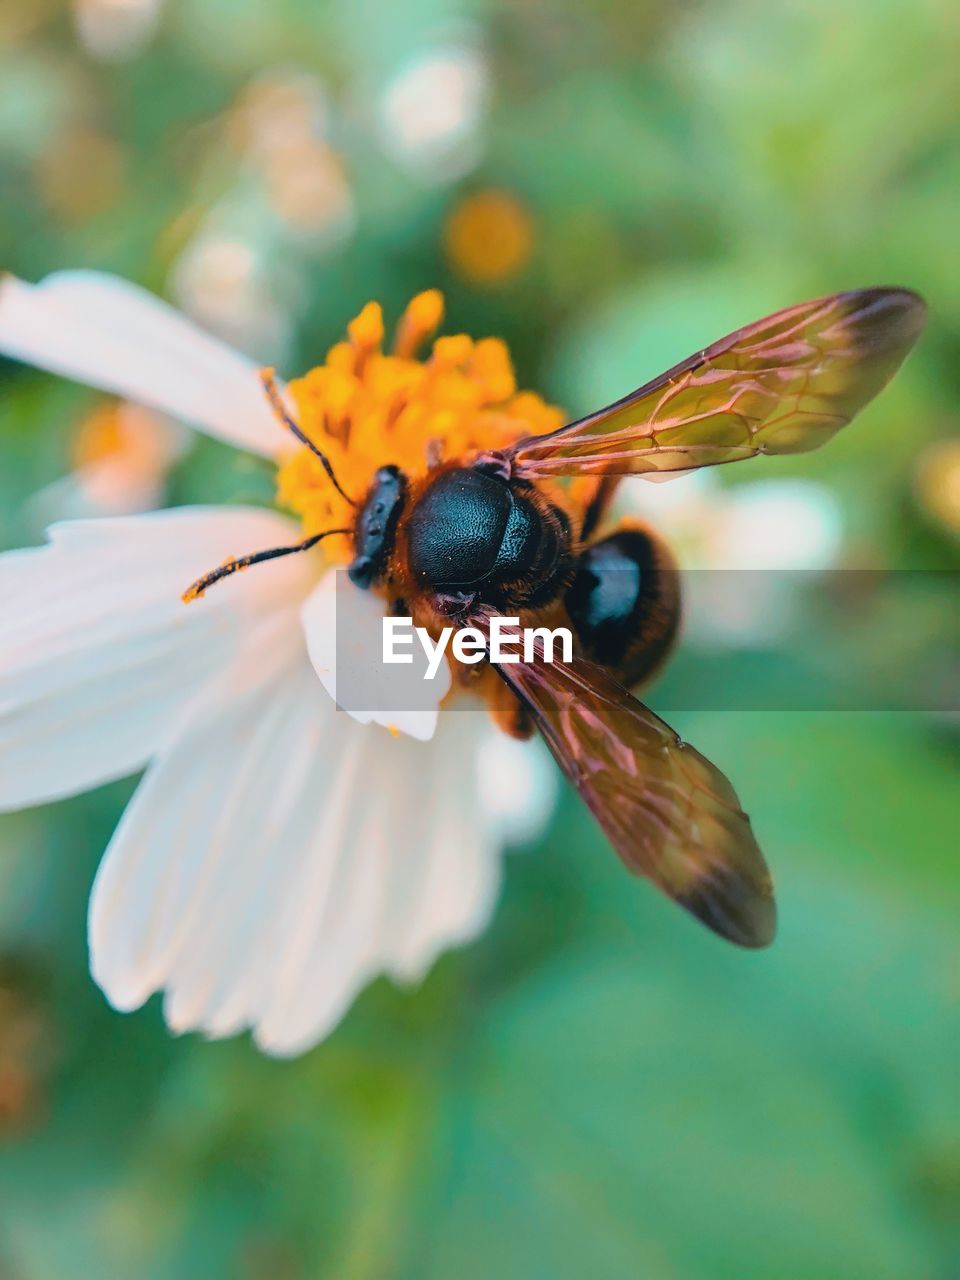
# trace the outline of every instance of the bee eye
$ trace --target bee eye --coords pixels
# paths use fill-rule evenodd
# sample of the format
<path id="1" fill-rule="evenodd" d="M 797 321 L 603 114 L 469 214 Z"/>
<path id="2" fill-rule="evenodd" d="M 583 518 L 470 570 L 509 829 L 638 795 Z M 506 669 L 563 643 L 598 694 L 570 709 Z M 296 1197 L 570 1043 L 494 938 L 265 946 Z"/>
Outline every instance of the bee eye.
<path id="1" fill-rule="evenodd" d="M 379 469 L 357 519 L 355 530 L 355 547 L 357 554 L 347 570 L 351 582 L 364 589 L 371 587 L 384 571 L 394 543 L 394 537 L 406 495 L 406 479 L 396 466 L 388 466 Z"/>

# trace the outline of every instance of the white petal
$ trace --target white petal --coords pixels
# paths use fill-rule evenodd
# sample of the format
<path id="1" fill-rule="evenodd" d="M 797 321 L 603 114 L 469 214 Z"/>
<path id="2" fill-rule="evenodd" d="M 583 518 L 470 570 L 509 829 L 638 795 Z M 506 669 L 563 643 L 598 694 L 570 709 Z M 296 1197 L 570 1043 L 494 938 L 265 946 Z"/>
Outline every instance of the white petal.
<path id="1" fill-rule="evenodd" d="M 338 706 L 361 724 L 375 723 L 426 742 L 436 730 L 438 706 L 451 687 L 449 664 L 443 660 L 434 679 L 425 679 L 426 659 L 418 641 L 409 648 L 413 661 L 408 665 L 391 665 L 383 662 L 383 634 L 384 602 L 372 593 L 355 587 L 342 570 L 326 574 L 304 604 L 302 615 L 309 654 L 317 675 Z"/>
<path id="2" fill-rule="evenodd" d="M 297 656 L 295 611 L 279 613 L 226 664 L 183 716 L 168 745 L 149 768 L 115 833 L 97 875 L 90 904 L 91 966 L 95 977 L 117 1008 L 134 1008 L 170 979 L 175 967 L 189 962 L 213 937 L 211 911 L 229 899 L 233 888 L 250 883 L 248 861 L 254 853 L 262 877 L 270 876 L 278 851 L 270 837 L 282 833 L 285 791 L 278 785 L 287 769 L 298 770 L 303 744 L 296 734 L 283 735 L 284 716 L 291 713 L 298 730 L 304 726 L 295 701 L 279 694 L 310 692 L 289 682 L 290 669 L 308 670 L 301 650 Z M 235 968 L 246 949 L 242 912 L 232 917 L 225 955 Z M 213 962 L 199 977 L 203 986 L 220 976 Z M 321 715 L 329 703 L 312 681 Z"/>
<path id="3" fill-rule="evenodd" d="M 545 828 L 555 807 L 558 788 L 558 769 L 539 735 L 526 742 L 521 742 L 491 727 L 481 738 L 478 753 L 479 788 L 484 819 L 503 842 L 511 844 L 527 843 L 537 838 Z"/>
<path id="4" fill-rule="evenodd" d="M 292 907 L 259 952 L 261 1017 L 256 1030 L 257 1043 L 269 1053 L 288 1055 L 304 1051 L 332 1029 L 361 987 L 381 970 L 408 981 L 419 979 L 442 949 L 474 937 L 489 921 L 499 885 L 500 852 L 480 820 L 475 775 L 476 726 L 467 715 L 442 716 L 437 736 L 429 743 L 390 738 L 351 725 L 340 758 L 341 777 L 332 816 L 327 818 L 342 846 L 336 864 L 315 856 L 309 875 L 290 896 Z"/>
<path id="5" fill-rule="evenodd" d="M 715 516 L 712 551 L 715 564 L 718 568 L 770 570 L 823 570 L 835 562 L 842 544 L 843 530 L 842 513 L 836 496 L 825 486 L 809 479 L 791 478 L 748 482 L 724 493 Z"/>
<path id="6" fill-rule="evenodd" d="M 470 716 L 450 715 L 431 744 L 392 738 L 337 714 L 305 660 L 291 666 L 275 641 L 259 654 L 244 656 L 205 691 L 185 719 L 179 736 L 150 768 L 117 830 L 96 880 L 90 914 L 91 961 L 95 977 L 115 1006 L 132 1009 L 158 989 L 166 988 L 165 1013 L 172 1028 L 225 1036 L 250 1026 L 263 1050 L 278 1055 L 298 1054 L 334 1028 L 360 989 L 383 969 L 409 979 L 422 973 L 440 949 L 474 935 L 488 920 L 499 880 L 499 851 L 482 819 L 475 781 L 477 730 Z"/>
<path id="7" fill-rule="evenodd" d="M 288 542 L 297 534 L 290 522 L 261 509 L 191 508 L 116 519 L 54 525 L 49 546 L 0 555 L 0 596 L 5 602 L 0 624 L 0 808 L 17 808 L 73 793 L 139 769 L 154 752 L 181 707 L 233 652 L 257 616 L 298 602 L 307 591 L 313 570 L 306 557 L 293 557 L 238 575 L 188 606 L 179 597 L 192 580 L 228 556 Z"/>
<path id="8" fill-rule="evenodd" d="M 236 446 L 272 457 L 285 439 L 269 408 L 253 362 L 198 328 L 173 308 L 145 290 L 117 277 L 90 271 L 66 271 L 53 274 L 34 286 L 7 275 L 0 282 L 0 353 L 164 411 Z"/>
<path id="9" fill-rule="evenodd" d="M 473 938 L 486 927 L 495 904 L 500 882 L 500 841 L 485 809 L 478 781 L 478 752 L 489 729 L 485 711 L 462 710 L 443 714 L 436 736 L 427 746 L 407 751 L 409 775 L 395 794 L 395 810 L 390 823 L 398 835 L 391 851 L 390 883 L 384 927 L 383 958 L 388 971 L 405 982 L 419 981 L 442 950 Z"/>
<path id="10" fill-rule="evenodd" d="M 269 951 L 257 989 L 258 1015 L 255 1035 L 258 1044 L 268 1052 L 287 1056 L 305 1050 L 333 1029 L 360 990 L 378 971 L 382 922 L 389 885 L 387 862 L 395 834 L 389 827 L 381 786 L 392 784 L 392 769 L 411 744 L 392 741 L 371 729 L 337 716 L 334 732 L 339 741 L 338 759 L 331 774 L 327 805 L 314 829 L 311 847 L 295 878 L 287 886 L 287 899 L 264 940 Z"/>
<path id="11" fill-rule="evenodd" d="M 615 496 L 615 514 L 646 518 L 660 531 L 663 524 L 682 524 L 692 519 L 701 518 L 718 486 L 716 476 L 709 469 L 700 469 L 692 472 L 657 473 L 625 479 L 620 485 Z M 638 483 L 640 479 L 654 482 L 654 486 Z"/>

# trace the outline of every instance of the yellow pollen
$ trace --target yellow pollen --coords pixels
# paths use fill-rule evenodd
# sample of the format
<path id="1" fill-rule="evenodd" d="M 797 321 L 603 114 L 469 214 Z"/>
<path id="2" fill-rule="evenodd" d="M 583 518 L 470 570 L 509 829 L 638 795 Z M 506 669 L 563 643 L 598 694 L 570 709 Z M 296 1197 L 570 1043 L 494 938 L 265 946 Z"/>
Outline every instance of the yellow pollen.
<path id="1" fill-rule="evenodd" d="M 348 333 L 354 347 L 364 351 L 377 348 L 382 344 L 384 333 L 383 315 L 381 305 L 375 302 L 368 302 L 359 314 L 348 326 Z"/>
<path id="2" fill-rule="evenodd" d="M 447 369 L 454 369 L 461 365 L 465 364 L 472 354 L 474 345 L 472 339 L 463 333 L 439 338 L 434 343 L 432 364 L 437 367 Z"/>
<path id="3" fill-rule="evenodd" d="M 398 326 L 394 346 L 394 354 L 406 358 L 414 356 L 424 341 L 437 330 L 443 317 L 444 307 L 444 299 L 439 290 L 431 289 L 416 295 L 409 304 Z"/>
<path id="4" fill-rule="evenodd" d="M 382 352 L 384 330 L 381 306 L 369 302 L 348 327 L 349 340 L 332 346 L 325 362 L 289 384 L 301 430 L 326 454 L 344 492 L 362 502 L 377 469 L 393 463 L 413 480 L 439 461 L 464 457 L 476 452 L 506 447 L 522 436 L 550 431 L 563 424 L 563 413 L 531 392 L 518 392 L 507 346 L 496 337 L 476 341 L 463 334 L 437 338 L 422 360 L 414 358 L 443 318 L 443 297 L 436 289 L 417 294 L 399 320 L 392 355 Z M 294 446 L 277 471 L 277 501 L 300 517 L 305 536 L 352 524 L 357 515 L 334 488 L 319 461 L 307 448 Z M 350 556 L 349 540 L 337 538 L 322 545 L 330 562 L 343 564 Z"/>

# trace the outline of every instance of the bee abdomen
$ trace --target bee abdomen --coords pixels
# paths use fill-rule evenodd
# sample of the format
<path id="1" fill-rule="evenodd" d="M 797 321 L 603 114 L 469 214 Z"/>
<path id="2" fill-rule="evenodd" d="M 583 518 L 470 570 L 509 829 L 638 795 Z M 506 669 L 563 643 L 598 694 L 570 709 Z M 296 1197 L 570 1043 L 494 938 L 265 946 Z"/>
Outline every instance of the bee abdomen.
<path id="1" fill-rule="evenodd" d="M 564 602 L 584 655 L 608 669 L 624 686 L 633 687 L 647 680 L 665 659 L 675 641 L 680 618 L 680 597 L 677 565 L 667 547 L 649 529 L 627 526 L 586 548 L 576 563 L 575 575 Z"/>

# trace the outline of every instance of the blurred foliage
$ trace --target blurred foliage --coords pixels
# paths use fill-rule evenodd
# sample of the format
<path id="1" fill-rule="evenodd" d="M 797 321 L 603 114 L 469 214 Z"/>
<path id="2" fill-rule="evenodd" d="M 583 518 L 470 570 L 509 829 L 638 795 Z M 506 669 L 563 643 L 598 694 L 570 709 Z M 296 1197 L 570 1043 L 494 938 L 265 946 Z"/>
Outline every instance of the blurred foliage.
<path id="1" fill-rule="evenodd" d="M 169 1039 L 156 1007 L 127 1018 L 108 1011 L 86 972 L 83 912 L 93 872 L 131 783 L 2 821 L 0 843 L 0 1278 L 97 1277 L 406 1280 L 446 1277 L 869 1280 L 946 1280 L 960 1272 L 957 716 L 930 712 L 677 714 L 676 726 L 733 777 L 777 874 L 782 934 L 771 952 L 748 956 L 724 947 L 625 876 L 571 796 L 542 845 L 509 859 L 502 907 L 488 936 L 440 963 L 417 994 L 377 983 L 326 1045 L 294 1063 L 268 1062 L 245 1043 Z M 393 317 L 413 291 L 435 284 L 447 291 L 449 326 L 508 339 L 522 379 L 578 413 L 616 396 L 732 327 L 793 301 L 861 283 L 908 283 L 931 302 L 930 331 L 889 392 L 825 452 L 731 470 L 718 486 L 803 474 L 830 488 L 841 506 L 851 564 L 957 569 L 960 225 L 960 12 L 953 0 L 856 0 L 776 6 L 753 0 L 572 4 L 527 0 L 330 0 L 75 0 L 6 0 L 0 20 L 0 262 L 28 279 L 78 264 L 121 272 L 169 295 L 229 338 L 293 373 L 314 362 L 365 300 L 379 297 Z M 32 496 L 69 470 L 73 436 L 100 397 L 9 363 L 0 366 L 0 544 L 37 539 Z M 270 501 L 270 478 L 259 464 L 201 440 L 171 466 L 170 501 Z M 865 639 L 881 671 L 886 650 L 949 663 L 950 626 L 936 608 L 913 649 L 914 612 L 901 610 Z M 747 644 L 724 655 L 722 678 L 748 691 L 761 656 Z M 832 652 L 813 614 L 796 636 L 830 673 Z"/>

